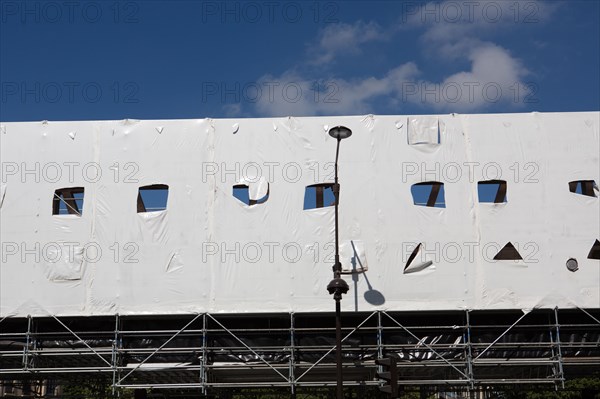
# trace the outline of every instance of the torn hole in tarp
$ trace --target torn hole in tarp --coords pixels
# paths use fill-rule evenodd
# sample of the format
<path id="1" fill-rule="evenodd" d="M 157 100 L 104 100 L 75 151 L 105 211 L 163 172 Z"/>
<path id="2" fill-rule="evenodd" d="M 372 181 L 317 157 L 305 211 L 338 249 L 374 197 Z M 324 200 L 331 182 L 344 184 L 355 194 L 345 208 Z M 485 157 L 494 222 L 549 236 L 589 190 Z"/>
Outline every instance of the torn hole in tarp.
<path id="1" fill-rule="evenodd" d="M 166 272 L 169 273 L 175 272 L 180 270 L 183 268 L 184 264 L 178 252 L 174 252 L 172 253 L 171 253 L 168 259 L 165 269 Z"/>
<path id="2" fill-rule="evenodd" d="M 268 200 L 270 192 L 270 187 L 268 182 L 265 177 L 261 176 L 260 178 L 242 178 L 237 184 L 233 186 L 233 196 L 241 202 L 249 206 L 265 203 Z"/>
<path id="3" fill-rule="evenodd" d="M 411 185 L 411 192 L 414 205 L 430 207 L 444 208 L 446 207 L 445 198 L 444 183 L 433 181 L 428 182 L 422 182 Z"/>
<path id="4" fill-rule="evenodd" d="M 597 239 L 596 239 L 589 252 L 587 256 L 588 259 L 593 259 L 600 260 L 600 241 Z"/>
<path id="5" fill-rule="evenodd" d="M 70 187 L 68 188 L 63 188 L 55 190 L 52 203 L 52 215 L 72 215 L 81 216 L 83 211 L 84 201 L 84 187 Z"/>
<path id="6" fill-rule="evenodd" d="M 85 248 L 81 246 L 66 245 L 63 243 L 54 243 L 45 246 L 44 251 L 44 259 L 45 273 L 47 280 L 56 282 L 65 281 L 81 280 L 83 273 L 83 266 L 85 257 L 83 252 L 90 251 L 85 255 L 95 260 L 99 255 L 99 246 L 89 245 Z"/>
<path id="7" fill-rule="evenodd" d="M 507 203 L 507 182 L 504 180 L 487 180 L 485 181 L 478 181 L 478 197 L 480 203 Z"/>
<path id="8" fill-rule="evenodd" d="M 342 265 L 342 273 L 361 273 L 367 271 L 368 267 L 365 244 L 362 240 L 350 240 L 340 243 L 340 257 Z"/>
<path id="9" fill-rule="evenodd" d="M 441 137 L 442 133 L 445 129 L 445 125 L 436 117 L 416 117 L 414 118 L 408 118 L 407 140 L 409 145 L 418 145 L 422 144 L 439 145 L 441 142 Z"/>
<path id="10" fill-rule="evenodd" d="M 334 184 L 332 183 L 320 183 L 306 186 L 305 190 L 304 203 L 303 209 L 307 210 L 333 206 L 335 205 L 335 195 L 333 190 Z"/>
<path id="11" fill-rule="evenodd" d="M 402 274 L 407 274 L 416 273 L 427 269 L 430 270 L 435 270 L 435 266 L 431 260 L 427 260 L 425 255 L 422 249 L 424 244 L 419 243 L 413 250 L 406 263 Z"/>
<path id="12" fill-rule="evenodd" d="M 167 210 L 169 186 L 162 184 L 154 184 L 140 187 L 138 191 L 137 202 L 137 213 L 157 212 Z"/>
<path id="13" fill-rule="evenodd" d="M 568 183 L 570 192 L 585 196 L 598 197 L 598 193 L 599 189 L 597 183 L 593 180 L 575 180 L 577 181 L 572 181 Z"/>
<path id="14" fill-rule="evenodd" d="M 4 200 L 6 192 L 7 186 L 6 184 L 0 184 L 0 208 L 2 207 Z"/>
<path id="15" fill-rule="evenodd" d="M 511 242 L 508 242 L 494 257 L 493 259 L 496 260 L 524 260 L 518 251 Z"/>

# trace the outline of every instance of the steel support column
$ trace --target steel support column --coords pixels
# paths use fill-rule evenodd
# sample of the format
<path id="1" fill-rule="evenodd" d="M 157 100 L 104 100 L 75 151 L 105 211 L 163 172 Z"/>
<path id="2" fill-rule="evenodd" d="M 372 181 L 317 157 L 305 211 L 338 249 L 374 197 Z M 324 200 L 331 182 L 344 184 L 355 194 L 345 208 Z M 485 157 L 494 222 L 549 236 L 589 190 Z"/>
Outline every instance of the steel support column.
<path id="1" fill-rule="evenodd" d="M 205 312 L 202 317 L 202 344 L 201 348 L 200 369 L 200 376 L 201 390 L 203 395 L 207 395 L 207 371 L 206 367 L 208 363 L 207 360 L 207 316 Z"/>
<path id="2" fill-rule="evenodd" d="M 116 388 L 116 384 L 119 377 L 118 358 L 118 351 L 120 347 L 119 342 L 119 333 L 120 329 L 119 320 L 119 314 L 115 314 L 115 325 L 113 341 L 112 349 L 111 362 L 113 370 L 112 383 L 112 394 L 114 398 L 117 392 Z"/>
<path id="3" fill-rule="evenodd" d="M 565 382 L 563 366 L 563 362 L 561 346 L 560 339 L 560 329 L 558 316 L 558 312 L 557 308 L 554 308 L 554 320 L 555 340 L 555 344 L 552 345 L 554 353 L 554 347 L 556 344 L 557 353 L 556 353 L 558 364 L 558 376 L 561 382 L 561 386 L 564 390 L 565 386 Z"/>
<path id="4" fill-rule="evenodd" d="M 32 322 L 33 324 L 32 318 L 29 314 L 27 317 L 28 322 L 27 322 L 26 345 L 24 346 L 23 351 L 22 366 L 24 371 L 28 371 L 29 367 L 30 346 L 31 344 L 31 336 Z"/>
<path id="5" fill-rule="evenodd" d="M 289 372 L 289 377 L 291 393 L 291 399 L 296 399 L 295 370 L 295 331 L 294 314 L 292 311 L 290 314 L 290 346 L 289 351 L 290 349 Z"/>
<path id="6" fill-rule="evenodd" d="M 467 373 L 469 380 L 469 389 L 472 390 L 474 389 L 474 379 L 473 360 L 472 351 L 471 332 L 471 328 L 470 315 L 469 310 L 465 310 L 466 322 L 466 347 L 467 351 L 466 355 L 467 363 Z"/>

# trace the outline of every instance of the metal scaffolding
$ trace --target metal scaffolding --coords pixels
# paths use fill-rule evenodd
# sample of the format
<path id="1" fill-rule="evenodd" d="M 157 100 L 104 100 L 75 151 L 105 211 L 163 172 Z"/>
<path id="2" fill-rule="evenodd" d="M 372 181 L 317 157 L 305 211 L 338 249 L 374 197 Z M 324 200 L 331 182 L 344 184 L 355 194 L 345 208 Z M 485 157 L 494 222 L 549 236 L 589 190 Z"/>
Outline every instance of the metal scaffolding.
<path id="1" fill-rule="evenodd" d="M 205 394 L 214 390 L 269 387 L 285 389 L 291 394 L 314 387 L 335 387 L 335 317 L 326 313 L 291 313 L 287 314 L 252 314 L 234 315 L 212 314 L 148 316 L 39 317 L 18 318 L 6 317 L 0 321 L 0 386 L 18 381 L 51 381 L 54 385 L 84 376 L 102 379 L 117 393 L 123 389 L 192 389 Z M 600 309 L 538 309 L 527 313 L 512 311 L 401 312 L 377 311 L 368 313 L 348 312 L 343 314 L 343 366 L 345 387 L 377 387 L 375 359 L 390 355 L 397 359 L 400 384 L 406 386 L 443 386 L 449 389 L 475 390 L 479 387 L 512 384 L 551 384 L 562 388 L 566 379 L 591 375 L 600 369 Z"/>

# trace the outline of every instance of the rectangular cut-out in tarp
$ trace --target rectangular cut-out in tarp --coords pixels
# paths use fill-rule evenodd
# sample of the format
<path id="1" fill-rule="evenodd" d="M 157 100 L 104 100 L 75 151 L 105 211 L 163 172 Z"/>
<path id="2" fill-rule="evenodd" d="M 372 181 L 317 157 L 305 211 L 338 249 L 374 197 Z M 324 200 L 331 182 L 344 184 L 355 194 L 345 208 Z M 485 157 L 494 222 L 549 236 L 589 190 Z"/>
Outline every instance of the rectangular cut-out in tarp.
<path id="1" fill-rule="evenodd" d="M 335 204 L 335 195 L 333 190 L 334 184 L 332 183 L 322 183 L 318 184 L 315 184 L 305 187 L 304 206 L 305 210 L 325 207 L 334 206 Z"/>
<path id="2" fill-rule="evenodd" d="M 569 182 L 569 190 L 570 192 L 586 196 L 597 197 L 598 186 L 594 180 L 577 180 Z"/>
<path id="3" fill-rule="evenodd" d="M 55 190 L 52 202 L 52 215 L 74 215 L 81 216 L 83 211 L 84 197 L 84 187 L 70 187 L 68 188 L 63 188 Z"/>
<path id="4" fill-rule="evenodd" d="M 486 203 L 502 203 L 507 202 L 507 185 L 506 181 L 502 180 L 489 180 L 487 181 L 482 181 L 478 182 L 478 192 L 479 202 Z"/>
<path id="5" fill-rule="evenodd" d="M 160 211 L 166 210 L 167 206 L 169 186 L 162 184 L 155 184 L 153 185 L 144 186 L 139 188 L 137 200 L 137 212 L 140 213 Z"/>
<path id="6" fill-rule="evenodd" d="M 422 183 L 417 183 L 411 186 L 411 192 L 413 197 L 413 201 L 415 205 L 430 207 L 446 208 L 444 188 L 444 184 L 440 182 L 420 182 Z"/>

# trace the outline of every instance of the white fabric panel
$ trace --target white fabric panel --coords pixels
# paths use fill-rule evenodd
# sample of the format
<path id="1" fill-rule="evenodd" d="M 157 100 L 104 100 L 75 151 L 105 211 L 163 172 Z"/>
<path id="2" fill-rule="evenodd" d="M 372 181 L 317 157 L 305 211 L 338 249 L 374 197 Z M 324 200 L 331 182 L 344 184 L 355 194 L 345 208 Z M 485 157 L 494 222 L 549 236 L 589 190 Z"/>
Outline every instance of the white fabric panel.
<path id="1" fill-rule="evenodd" d="M 306 185 L 332 182 L 336 141 L 325 133 L 330 126 L 345 125 L 354 133 L 340 144 L 340 245 L 344 270 L 360 269 L 363 273 L 344 276 L 351 288 L 342 302 L 343 311 L 394 310 L 518 309 L 541 307 L 600 307 L 600 261 L 586 258 L 595 240 L 600 238 L 599 198 L 569 193 L 568 181 L 600 179 L 599 112 L 576 113 L 406 116 L 372 116 L 199 120 L 43 122 L 2 123 L 0 142 L 2 169 L 0 197 L 2 260 L 0 271 L 0 316 L 44 315 L 151 314 L 202 312 L 332 312 L 334 302 L 325 289 L 333 275 L 334 207 L 302 210 Z M 56 188 L 85 187 L 83 215 L 52 215 L 52 200 Z M 162 183 L 170 186 L 166 211 L 137 213 L 138 187 Z M 445 209 L 413 205 L 411 185 L 427 181 L 444 182 Z M 478 181 L 498 179 L 507 181 L 507 203 L 478 203 Z M 270 195 L 265 203 L 247 206 L 232 196 L 233 185 L 248 184 L 250 200 Z M 524 258 L 520 261 L 494 261 L 493 256 L 510 241 Z M 421 248 L 408 273 L 404 272 L 409 256 L 420 242 Z M 572 257 L 579 261 L 579 271 L 570 273 L 564 263 Z"/>
<path id="2" fill-rule="evenodd" d="M 414 117 L 408 119 L 408 143 L 412 145 L 421 144 L 438 144 L 438 133 L 440 133 L 441 135 L 439 122 L 437 117 Z"/>
<path id="3" fill-rule="evenodd" d="M 368 263 L 365 251 L 365 243 L 361 240 L 348 240 L 340 243 L 340 260 L 342 264 L 342 270 L 344 273 L 349 272 L 351 273 L 364 272 L 368 271 Z"/>

